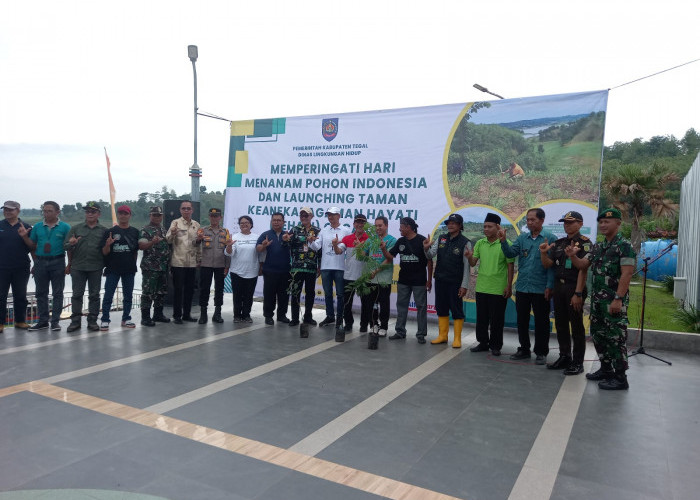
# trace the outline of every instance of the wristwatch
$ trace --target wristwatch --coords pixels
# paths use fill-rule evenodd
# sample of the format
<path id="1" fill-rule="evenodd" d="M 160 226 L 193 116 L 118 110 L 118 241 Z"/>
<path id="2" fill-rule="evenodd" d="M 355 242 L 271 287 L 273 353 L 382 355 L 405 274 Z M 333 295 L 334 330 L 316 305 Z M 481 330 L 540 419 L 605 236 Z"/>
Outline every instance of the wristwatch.
<path id="1" fill-rule="evenodd" d="M 615 292 L 614 299 L 615 300 L 622 300 L 622 296 L 621 296 L 616 293 Z"/>
<path id="2" fill-rule="evenodd" d="M 574 295 L 578 297 L 582 297 L 583 293 L 578 291 L 576 291 L 575 290 Z"/>

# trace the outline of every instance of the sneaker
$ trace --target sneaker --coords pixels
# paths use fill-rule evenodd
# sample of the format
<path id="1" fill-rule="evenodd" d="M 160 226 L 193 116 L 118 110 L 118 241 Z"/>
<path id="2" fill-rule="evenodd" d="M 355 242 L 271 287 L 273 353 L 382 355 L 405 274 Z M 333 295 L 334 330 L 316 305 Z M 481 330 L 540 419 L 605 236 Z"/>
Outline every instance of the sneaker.
<path id="1" fill-rule="evenodd" d="M 322 327 L 335 324 L 336 321 L 334 317 L 328 316 L 323 320 L 322 320 L 318 326 Z M 307 322 L 306 319 L 305 322 Z"/>
<path id="2" fill-rule="evenodd" d="M 125 320 L 121 322 L 121 327 L 130 328 L 134 328 L 137 326 L 132 321 L 128 320 Z"/>
<path id="3" fill-rule="evenodd" d="M 622 374 L 614 374 L 614 376 L 607 380 L 600 381 L 598 384 L 598 388 L 605 390 L 625 390 L 629 389 L 629 386 L 626 375 Z"/>
<path id="4" fill-rule="evenodd" d="M 14 327 L 20 329 L 25 329 L 25 330 L 30 328 L 30 325 L 25 322 L 18 322 L 14 324 Z"/>
<path id="5" fill-rule="evenodd" d="M 519 360 L 530 359 L 531 357 L 531 352 L 529 349 L 525 349 L 521 347 L 519 347 L 516 352 L 510 356 L 511 361 L 512 360 Z"/>
<path id="6" fill-rule="evenodd" d="M 484 352 L 489 351 L 489 347 L 488 344 L 482 344 L 480 343 L 470 347 L 470 351 L 473 352 Z"/>
<path id="7" fill-rule="evenodd" d="M 107 331 L 109 328 L 109 322 L 107 322 L 103 321 L 100 326 L 99 329 L 101 331 Z"/>
<path id="8" fill-rule="evenodd" d="M 546 355 L 537 355 L 536 358 L 535 364 L 538 365 L 545 365 L 546 363 Z"/>
<path id="9" fill-rule="evenodd" d="M 58 322 L 53 322 L 55 323 L 51 323 L 50 331 L 61 331 L 62 328 Z"/>
<path id="10" fill-rule="evenodd" d="M 568 368 L 563 371 L 564 375 L 577 375 L 583 373 L 583 367 L 581 364 L 575 363 L 571 363 Z"/>
<path id="11" fill-rule="evenodd" d="M 274 325 L 274 320 L 270 317 L 266 317 L 265 320 L 265 324 L 268 325 Z"/>
<path id="12" fill-rule="evenodd" d="M 378 332 L 378 336 L 381 337 L 386 337 L 387 335 L 387 330 L 385 329 L 379 329 Z"/>
<path id="13" fill-rule="evenodd" d="M 389 340 L 396 340 L 405 339 L 405 335 L 402 335 L 398 333 L 396 333 L 389 337 L 388 336 Z"/>
<path id="14" fill-rule="evenodd" d="M 29 331 L 37 331 L 48 330 L 50 327 L 48 322 L 45 322 L 41 323 L 37 323 L 28 328 Z"/>
<path id="15" fill-rule="evenodd" d="M 547 364 L 547 369 L 555 370 L 568 368 L 572 361 L 571 357 L 563 355 L 560 355 L 557 360 L 550 364 Z"/>

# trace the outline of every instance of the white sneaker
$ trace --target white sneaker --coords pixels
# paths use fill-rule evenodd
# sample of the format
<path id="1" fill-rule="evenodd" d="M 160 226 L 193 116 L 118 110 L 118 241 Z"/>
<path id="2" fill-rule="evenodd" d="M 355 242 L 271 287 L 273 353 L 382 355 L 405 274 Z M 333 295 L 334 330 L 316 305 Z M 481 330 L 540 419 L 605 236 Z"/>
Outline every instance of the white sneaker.
<path id="1" fill-rule="evenodd" d="M 100 326 L 100 331 L 107 331 L 109 328 L 109 322 L 107 322 L 103 321 Z"/>
<path id="2" fill-rule="evenodd" d="M 381 337 L 386 337 L 387 335 L 387 330 L 383 329 L 379 329 L 378 332 L 378 336 Z"/>

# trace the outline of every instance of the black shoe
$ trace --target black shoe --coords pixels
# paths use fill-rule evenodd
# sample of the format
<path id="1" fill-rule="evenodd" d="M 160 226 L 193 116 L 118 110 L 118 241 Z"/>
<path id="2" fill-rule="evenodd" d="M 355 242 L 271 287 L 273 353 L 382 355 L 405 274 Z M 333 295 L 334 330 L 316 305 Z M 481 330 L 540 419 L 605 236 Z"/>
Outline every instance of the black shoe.
<path id="1" fill-rule="evenodd" d="M 224 321 L 220 313 L 215 312 L 212 317 L 212 322 L 217 323 L 223 323 Z"/>
<path id="2" fill-rule="evenodd" d="M 234 316 L 233 319 L 233 323 L 241 323 L 243 320 L 243 318 L 239 316 Z"/>
<path id="3" fill-rule="evenodd" d="M 424 344 L 426 343 L 425 336 L 418 336 L 417 338 L 417 342 L 420 344 Z"/>
<path id="4" fill-rule="evenodd" d="M 586 379 L 590 380 L 595 381 L 609 380 L 613 378 L 615 374 L 613 370 L 605 369 L 601 368 L 595 372 L 586 374 Z"/>
<path id="5" fill-rule="evenodd" d="M 293 319 L 290 322 L 289 320 L 288 326 L 293 327 L 298 326 L 300 324 L 299 320 Z"/>
<path id="6" fill-rule="evenodd" d="M 180 325 L 183 324 L 183 320 L 180 318 L 173 318 L 173 323 L 176 324 Z"/>
<path id="7" fill-rule="evenodd" d="M 153 318 L 151 319 L 155 322 L 170 323 L 171 321 L 171 319 L 166 317 L 163 315 L 154 314 Z"/>
<path id="8" fill-rule="evenodd" d="M 100 331 L 100 326 L 95 322 L 88 322 L 87 326 L 88 330 L 93 331 Z"/>
<path id="9" fill-rule="evenodd" d="M 191 316 L 183 316 L 182 319 L 183 321 L 192 322 L 197 322 L 198 320 L 199 319 Z"/>
<path id="10" fill-rule="evenodd" d="M 242 318 L 242 321 L 248 323 L 253 323 L 253 319 L 249 316 L 246 316 Z"/>
<path id="11" fill-rule="evenodd" d="M 547 369 L 555 370 L 564 369 L 568 368 L 572 363 L 572 359 L 568 356 L 560 355 L 553 363 L 547 364 Z"/>
<path id="12" fill-rule="evenodd" d="M 198 321 L 198 324 L 206 324 L 208 320 L 207 315 L 201 315 Z"/>
<path id="13" fill-rule="evenodd" d="M 148 318 L 143 318 L 140 323 L 143 326 L 151 327 L 155 327 L 157 325 L 156 324 L 152 319 Z"/>
<path id="14" fill-rule="evenodd" d="M 57 322 L 52 322 L 51 325 L 50 330 L 53 331 L 61 331 L 61 327 L 59 323 Z"/>
<path id="15" fill-rule="evenodd" d="M 277 322 L 281 323 L 285 323 L 286 324 L 290 323 L 290 319 L 285 316 L 281 317 L 279 317 L 277 318 Z"/>
<path id="16" fill-rule="evenodd" d="M 28 331 L 38 331 L 47 330 L 51 327 L 50 326 L 48 322 L 45 322 L 41 323 L 37 323 L 28 328 Z"/>
<path id="17" fill-rule="evenodd" d="M 530 359 L 531 357 L 531 352 L 529 349 L 525 349 L 521 347 L 519 347 L 516 352 L 510 356 L 511 361 L 512 360 L 519 360 Z"/>
<path id="18" fill-rule="evenodd" d="M 489 351 L 489 348 L 487 344 L 478 344 L 474 346 L 472 346 L 469 350 L 472 352 L 484 352 Z"/>
<path id="19" fill-rule="evenodd" d="M 353 328 L 353 325 L 347 325 L 347 323 L 344 327 L 344 331 L 347 332 L 351 332 Z"/>
<path id="20" fill-rule="evenodd" d="M 362 333 L 367 333 L 368 331 L 368 326 L 366 325 L 362 326 L 360 326 L 359 332 Z"/>
<path id="21" fill-rule="evenodd" d="M 501 350 L 499 349 L 491 349 L 491 355 L 494 356 L 501 356 Z"/>
<path id="22" fill-rule="evenodd" d="M 575 363 L 571 363 L 568 368 L 567 368 L 563 371 L 564 375 L 577 375 L 583 373 L 583 367 L 581 364 Z"/>
<path id="23" fill-rule="evenodd" d="M 67 332 L 73 332 L 79 330 L 81 327 L 81 323 L 79 322 L 71 322 L 69 326 L 67 328 Z"/>
<path id="24" fill-rule="evenodd" d="M 538 365 L 545 365 L 546 363 L 546 355 L 537 355 L 536 358 L 535 364 Z"/>
<path id="25" fill-rule="evenodd" d="M 265 320 L 265 324 L 268 325 L 274 325 L 274 320 L 272 318 L 268 317 L 266 317 Z"/>
<path id="26" fill-rule="evenodd" d="M 322 327 L 335 324 L 336 321 L 334 317 L 328 316 L 323 320 L 322 320 L 318 326 Z M 306 318 L 305 320 L 305 324 L 307 322 Z"/>
<path id="27" fill-rule="evenodd" d="M 605 380 L 598 383 L 598 388 L 605 390 L 625 390 L 629 389 L 629 386 L 626 375 L 624 373 L 620 374 L 616 374 L 611 378 L 609 380 Z"/>
<path id="28" fill-rule="evenodd" d="M 306 324 L 313 326 L 317 326 L 318 323 L 312 318 L 305 318 L 303 322 Z M 324 326 L 322 321 L 321 326 Z M 334 322 L 334 321 L 335 320 L 331 321 Z"/>
<path id="29" fill-rule="evenodd" d="M 404 336 L 406 335 L 401 335 L 397 333 L 394 334 L 388 337 L 390 341 L 391 340 L 398 340 L 407 338 Z"/>

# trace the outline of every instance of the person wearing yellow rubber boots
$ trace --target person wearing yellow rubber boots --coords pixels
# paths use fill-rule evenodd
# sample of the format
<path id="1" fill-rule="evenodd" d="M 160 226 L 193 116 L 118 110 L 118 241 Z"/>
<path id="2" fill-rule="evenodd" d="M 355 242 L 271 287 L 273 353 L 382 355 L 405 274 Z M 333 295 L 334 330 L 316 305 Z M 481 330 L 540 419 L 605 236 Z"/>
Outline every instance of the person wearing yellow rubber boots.
<path id="1" fill-rule="evenodd" d="M 451 214 L 444 223 L 447 228 L 447 232 L 440 235 L 433 241 L 429 238 L 423 242 L 425 252 L 428 259 L 436 258 L 435 275 L 435 305 L 439 323 L 439 335 L 430 344 L 440 344 L 448 342 L 449 323 L 449 314 L 453 314 L 454 334 L 453 348 L 461 348 L 461 334 L 465 316 L 462 300 L 466 294 L 468 285 L 470 268 L 469 261 L 464 255 L 466 249 L 471 246 L 469 240 L 462 234 L 463 228 L 463 217 L 458 214 Z"/>

